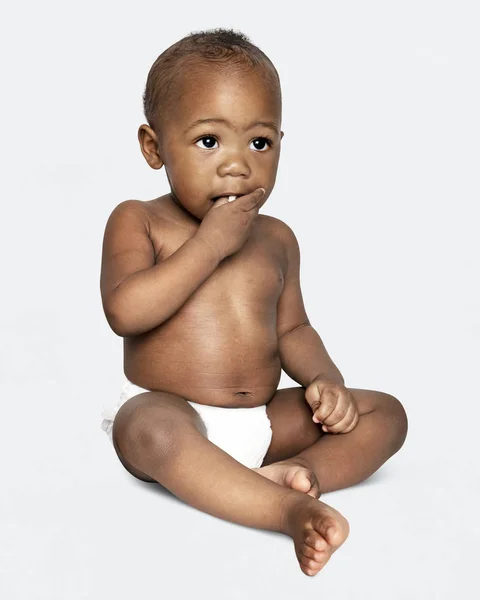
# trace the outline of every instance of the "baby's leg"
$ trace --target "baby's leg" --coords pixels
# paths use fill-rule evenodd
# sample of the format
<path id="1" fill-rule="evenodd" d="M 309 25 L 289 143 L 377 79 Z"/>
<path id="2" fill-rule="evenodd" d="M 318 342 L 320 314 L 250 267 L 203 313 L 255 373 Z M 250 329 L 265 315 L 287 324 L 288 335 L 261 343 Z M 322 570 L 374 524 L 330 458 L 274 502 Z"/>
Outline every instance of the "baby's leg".
<path id="1" fill-rule="evenodd" d="M 162 392 L 146 392 L 133 397 L 122 406 L 116 416 L 113 427 L 113 438 L 125 466 L 129 465 L 158 482 L 191 506 L 217 517 L 246 526 L 285 533 L 294 539 L 296 551 L 302 570 L 309 575 L 315 574 L 348 536 L 348 524 L 338 511 L 304 493 L 279 485 L 244 466 L 207 439 L 202 430 L 203 425 L 194 409 L 182 398 L 176 395 Z"/>
<path id="2" fill-rule="evenodd" d="M 293 492 L 268 480 L 240 464 L 229 455 L 208 440 L 203 429 L 203 424 L 194 409 L 182 398 L 176 395 L 163 392 L 146 392 L 133 397 L 122 406 L 116 416 L 112 432 L 114 441 L 126 467 L 131 466 L 157 481 L 185 502 L 209 514 L 244 525 L 278 531 L 282 531 L 281 508 L 286 497 Z"/>

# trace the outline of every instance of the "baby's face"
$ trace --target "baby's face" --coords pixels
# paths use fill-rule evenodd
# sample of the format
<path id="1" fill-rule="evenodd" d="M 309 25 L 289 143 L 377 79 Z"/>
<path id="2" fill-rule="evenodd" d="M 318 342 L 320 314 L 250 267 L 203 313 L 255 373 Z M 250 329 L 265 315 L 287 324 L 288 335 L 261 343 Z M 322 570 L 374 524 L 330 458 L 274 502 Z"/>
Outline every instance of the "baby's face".
<path id="1" fill-rule="evenodd" d="M 274 187 L 280 154 L 281 138 L 281 107 L 279 98 L 267 86 L 259 73 L 228 75 L 202 69 L 184 78 L 180 99 L 164 122 L 159 152 L 167 173 L 173 200 L 200 221 L 214 204 L 214 198 L 225 195 L 244 195 L 260 187 L 265 188 L 267 197 Z"/>

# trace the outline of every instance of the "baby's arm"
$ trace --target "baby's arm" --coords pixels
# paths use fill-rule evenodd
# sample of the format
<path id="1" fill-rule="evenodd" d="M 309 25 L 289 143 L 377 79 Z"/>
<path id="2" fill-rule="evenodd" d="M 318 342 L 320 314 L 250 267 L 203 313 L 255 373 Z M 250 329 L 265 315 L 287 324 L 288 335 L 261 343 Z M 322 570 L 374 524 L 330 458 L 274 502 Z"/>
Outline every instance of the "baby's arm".
<path id="1" fill-rule="evenodd" d="M 129 200 L 120 204 L 114 209 L 107 222 L 104 236 L 100 284 L 104 311 L 109 325 L 116 334 L 123 337 L 138 335 L 159 326 L 177 311 L 215 270 L 219 263 L 218 254 L 200 237 L 194 235 L 174 253 L 159 264 L 155 264 L 154 248 L 148 233 L 148 223 L 139 201 Z"/>

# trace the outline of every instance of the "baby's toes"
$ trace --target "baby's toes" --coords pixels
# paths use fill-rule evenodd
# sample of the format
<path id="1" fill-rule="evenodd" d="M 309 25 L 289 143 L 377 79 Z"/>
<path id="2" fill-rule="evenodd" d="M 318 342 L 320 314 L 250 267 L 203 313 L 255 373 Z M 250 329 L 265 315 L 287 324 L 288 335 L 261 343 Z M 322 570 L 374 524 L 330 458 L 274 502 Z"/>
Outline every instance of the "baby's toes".
<path id="1" fill-rule="evenodd" d="M 320 552 L 312 549 L 311 547 L 305 544 L 302 550 L 302 555 L 298 558 L 303 571 L 309 575 L 315 574 L 322 569 L 330 557 L 330 553 L 325 550 Z"/>
<path id="2" fill-rule="evenodd" d="M 311 470 L 307 469 L 299 469 L 294 473 L 293 478 L 289 481 L 292 488 L 305 493 L 317 499 L 320 497 L 320 490 L 319 486 L 318 481 L 315 474 Z"/>
<path id="3" fill-rule="evenodd" d="M 305 544 L 307 549 L 318 552 L 322 552 L 328 549 L 329 545 L 326 540 L 322 537 L 316 532 L 312 531 L 305 539 Z"/>
<path id="4" fill-rule="evenodd" d="M 306 558 L 315 562 L 315 567 L 322 566 L 327 561 L 328 555 L 326 554 L 327 546 L 321 551 L 315 550 L 306 544 L 304 547 L 303 553 Z"/>
<path id="5" fill-rule="evenodd" d="M 349 526 L 346 519 L 338 513 L 339 518 L 335 519 L 323 516 L 312 520 L 312 525 L 315 531 L 318 532 L 323 540 L 327 542 L 333 552 L 345 541 L 349 533 Z M 315 544 L 319 541 L 315 539 Z M 317 547 L 316 544 L 312 547 Z"/>

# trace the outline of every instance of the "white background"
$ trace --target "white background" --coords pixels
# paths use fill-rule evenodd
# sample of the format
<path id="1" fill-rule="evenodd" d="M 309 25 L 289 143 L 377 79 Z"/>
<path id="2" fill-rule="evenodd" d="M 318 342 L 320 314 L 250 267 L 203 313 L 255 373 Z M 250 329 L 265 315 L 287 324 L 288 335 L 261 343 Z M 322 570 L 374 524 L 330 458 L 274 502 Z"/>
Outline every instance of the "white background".
<path id="1" fill-rule="evenodd" d="M 328 600 L 474 597 L 477 589 L 479 472 L 477 376 L 480 334 L 478 236 L 480 105 L 478 82 L 480 47 L 474 2 L 293 2 L 177 2 L 16 2 L 1 10 L 0 29 L 2 98 L 1 124 L 1 396 L 0 595 L 7 599 L 201 598 L 217 599 L 321 597 Z M 192 31 L 229 26 L 248 35 L 272 59 L 281 77 L 284 104 L 282 152 L 276 187 L 262 211 L 286 221 L 295 231 L 301 248 L 301 280 L 307 313 L 349 386 L 381 390 L 400 398 L 409 415 L 409 434 L 403 449 L 363 484 L 321 497 L 347 516 L 351 536 L 318 575 L 310 579 L 300 571 L 289 537 L 230 524 L 197 511 L 157 487 L 134 480 L 122 467 L 99 423 L 102 406 L 117 398 L 122 380 L 122 341 L 109 328 L 102 310 L 99 286 L 102 237 L 107 218 L 117 203 L 130 198 L 149 200 L 169 191 L 164 171 L 151 171 L 140 153 L 136 132 L 143 119 L 141 98 L 150 65 L 163 50 Z M 283 374 L 281 388 L 295 384 Z"/>

